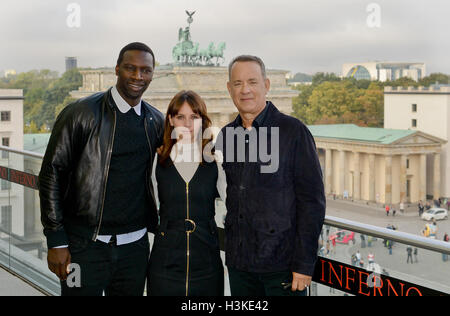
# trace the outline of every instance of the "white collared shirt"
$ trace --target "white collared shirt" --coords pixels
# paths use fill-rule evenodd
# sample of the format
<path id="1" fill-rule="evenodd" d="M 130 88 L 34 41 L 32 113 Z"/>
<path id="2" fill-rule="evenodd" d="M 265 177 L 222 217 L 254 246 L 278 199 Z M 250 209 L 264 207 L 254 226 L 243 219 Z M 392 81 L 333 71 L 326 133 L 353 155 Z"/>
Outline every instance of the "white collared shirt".
<path id="1" fill-rule="evenodd" d="M 126 113 L 132 108 L 133 108 L 138 116 L 142 115 L 141 114 L 142 100 L 140 100 L 138 104 L 133 107 L 128 104 L 122 97 L 119 93 L 116 87 L 117 86 L 113 86 L 111 90 L 111 93 L 114 101 L 118 108 L 121 113 Z"/>

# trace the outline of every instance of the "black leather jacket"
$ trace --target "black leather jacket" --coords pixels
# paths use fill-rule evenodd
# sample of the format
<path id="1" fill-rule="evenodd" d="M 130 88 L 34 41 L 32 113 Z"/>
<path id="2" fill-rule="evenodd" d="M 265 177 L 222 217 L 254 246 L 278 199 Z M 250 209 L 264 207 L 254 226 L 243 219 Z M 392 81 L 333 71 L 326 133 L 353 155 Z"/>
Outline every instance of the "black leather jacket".
<path id="1" fill-rule="evenodd" d="M 65 108 L 58 117 L 55 123 L 44 158 L 39 176 L 39 188 L 41 208 L 41 218 L 49 248 L 62 245 L 68 244 L 67 234 L 71 233 L 95 240 L 101 227 L 104 202 L 116 122 L 116 112 L 110 89 L 106 92 L 99 93 L 79 100 Z M 145 128 L 149 145 L 151 157 L 147 172 L 147 187 L 152 208 L 149 210 L 147 228 L 151 231 L 155 231 L 158 221 L 157 210 L 152 186 L 149 181 L 156 149 L 162 144 L 164 120 L 163 114 L 147 103 L 142 101 L 142 112 L 145 116 Z"/>

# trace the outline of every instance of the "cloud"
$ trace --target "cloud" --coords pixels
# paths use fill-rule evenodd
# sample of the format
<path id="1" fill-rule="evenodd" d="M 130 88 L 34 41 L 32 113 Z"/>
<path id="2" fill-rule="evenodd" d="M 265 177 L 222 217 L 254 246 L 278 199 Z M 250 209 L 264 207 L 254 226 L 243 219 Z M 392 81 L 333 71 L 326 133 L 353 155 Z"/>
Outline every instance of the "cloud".
<path id="1" fill-rule="evenodd" d="M 14 68 L 20 71 L 39 68 L 49 68 L 64 71 L 64 56 L 77 56 L 79 65 L 85 67 L 113 66 L 120 48 L 131 41 L 143 41 L 154 49 L 157 60 L 163 63 L 171 62 L 171 52 L 178 39 L 178 28 L 187 26 L 185 10 L 196 11 L 191 29 L 193 40 L 205 48 L 211 41 L 228 43 L 225 55 L 227 62 L 240 53 L 249 53 L 261 56 L 269 67 L 312 73 L 319 71 L 333 71 L 339 73 L 343 62 L 381 60 L 426 62 L 429 70 L 450 73 L 450 62 L 447 56 L 450 46 L 446 33 L 450 25 L 447 14 L 450 10 L 450 2 L 443 0 L 392 1 L 384 0 L 373 1 L 353 0 L 276 0 L 217 1 L 199 0 L 153 0 L 149 1 L 135 0 L 98 0 L 94 1 L 82 0 L 67 1 L 55 0 L 34 1 L 28 0 L 2 0 L 0 14 L 0 35 L 7 47 L 0 51 L 0 69 Z M 374 1 L 381 7 L 381 28 L 368 28 L 366 6 Z M 81 10 L 81 28 L 69 28 L 65 22 L 68 16 L 67 5 L 72 2 L 79 3 Z"/>

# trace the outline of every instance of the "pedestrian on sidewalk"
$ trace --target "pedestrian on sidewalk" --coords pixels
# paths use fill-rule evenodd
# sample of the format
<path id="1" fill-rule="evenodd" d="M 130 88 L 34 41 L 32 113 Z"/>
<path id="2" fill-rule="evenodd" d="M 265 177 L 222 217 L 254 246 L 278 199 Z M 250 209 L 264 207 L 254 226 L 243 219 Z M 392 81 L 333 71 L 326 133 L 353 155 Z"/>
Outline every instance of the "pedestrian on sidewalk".
<path id="1" fill-rule="evenodd" d="M 428 224 L 429 230 L 430 230 L 429 235 L 428 237 L 432 239 L 436 239 L 437 237 L 437 230 L 438 232 L 437 224 L 435 219 L 434 218 L 431 224 Z"/>
<path id="2" fill-rule="evenodd" d="M 368 267 L 369 269 L 373 268 L 373 264 L 375 263 L 374 259 L 374 255 L 371 251 L 368 256 Z"/>
<path id="3" fill-rule="evenodd" d="M 418 248 L 415 248 L 414 251 L 415 263 L 418 263 Z"/>
<path id="4" fill-rule="evenodd" d="M 414 263 L 412 255 L 413 251 L 412 247 L 408 246 L 406 250 L 407 250 L 407 264 L 410 263 L 410 260 L 412 265 Z"/>
<path id="5" fill-rule="evenodd" d="M 394 207 L 393 209 L 393 216 L 394 218 L 396 214 L 396 210 Z"/>
<path id="6" fill-rule="evenodd" d="M 446 232 L 444 235 L 443 241 L 445 242 L 449 242 L 450 238 Z M 448 255 L 446 254 L 442 254 L 443 258 L 443 261 L 446 262 L 448 261 Z"/>
<path id="7" fill-rule="evenodd" d="M 399 206 L 400 209 L 400 213 L 403 214 L 404 212 L 405 206 L 403 201 L 402 201 Z"/>
<path id="8" fill-rule="evenodd" d="M 366 246 L 365 235 L 361 234 L 360 236 L 361 240 L 361 248 L 366 248 Z"/>
<path id="9" fill-rule="evenodd" d="M 389 255 L 392 255 L 393 251 L 392 246 L 392 242 L 389 240 L 388 241 L 387 239 L 386 244 L 387 249 L 388 247 Z"/>
<path id="10" fill-rule="evenodd" d="M 333 238 L 332 241 L 332 248 L 333 246 L 332 252 L 334 256 L 336 253 L 336 238 Z"/>
<path id="11" fill-rule="evenodd" d="M 389 216 L 390 209 L 389 205 L 386 205 L 385 207 L 386 215 Z"/>
<path id="12" fill-rule="evenodd" d="M 356 266 L 357 262 L 356 254 L 352 254 L 351 258 L 351 262 L 352 266 Z"/>
<path id="13" fill-rule="evenodd" d="M 364 261 L 362 258 L 360 261 L 360 267 L 363 268 L 364 268 Z"/>
<path id="14" fill-rule="evenodd" d="M 438 208 L 441 206 L 441 202 L 440 199 L 435 199 L 434 201 L 433 199 L 434 206 Z"/>
<path id="15" fill-rule="evenodd" d="M 424 206 L 422 200 L 420 200 L 418 205 L 419 213 L 419 217 L 421 217 L 424 211 Z"/>
<path id="16" fill-rule="evenodd" d="M 323 244 L 323 240 L 320 244 L 319 255 L 323 257 L 324 257 L 325 248 Z"/>

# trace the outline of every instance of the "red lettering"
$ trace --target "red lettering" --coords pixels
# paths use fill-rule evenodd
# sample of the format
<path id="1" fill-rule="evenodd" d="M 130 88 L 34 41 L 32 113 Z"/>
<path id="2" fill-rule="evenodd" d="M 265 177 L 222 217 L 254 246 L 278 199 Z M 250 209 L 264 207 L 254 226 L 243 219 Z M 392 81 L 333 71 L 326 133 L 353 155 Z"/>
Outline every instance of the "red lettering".
<path id="1" fill-rule="evenodd" d="M 362 290 L 362 285 L 364 284 L 368 289 L 368 284 L 367 282 L 363 282 L 363 276 L 362 278 L 363 273 L 366 277 L 365 279 L 367 280 L 367 278 L 369 275 L 368 273 L 361 271 L 359 271 L 359 289 L 358 293 L 366 296 L 370 296 L 370 292 L 368 293 L 363 293 Z"/>
<path id="2" fill-rule="evenodd" d="M 326 262 L 322 259 L 320 259 L 320 260 L 322 264 L 322 275 L 321 280 L 322 282 L 326 282 L 325 277 L 324 279 L 325 269 L 325 264 Z"/>
<path id="3" fill-rule="evenodd" d="M 332 275 L 331 271 L 334 274 L 341 288 L 342 288 L 342 278 L 343 280 L 342 273 L 343 267 L 342 265 L 338 265 L 340 266 L 340 278 L 337 274 L 337 273 L 333 267 L 333 266 L 330 261 L 330 263 L 329 268 L 330 266 L 329 280 L 329 284 L 332 284 L 331 279 L 332 279 Z"/>
<path id="4" fill-rule="evenodd" d="M 18 183 L 18 177 L 15 171 L 13 170 L 11 170 L 10 173 L 10 181 L 16 183 Z"/>
<path id="5" fill-rule="evenodd" d="M 406 296 L 410 296 L 409 293 L 411 290 L 415 290 L 419 295 L 419 296 L 423 296 L 422 294 L 417 288 L 413 287 L 411 289 L 410 287 L 406 293 Z"/>
<path id="6" fill-rule="evenodd" d="M 379 294 L 379 296 L 383 296 L 382 290 L 383 286 L 383 281 L 380 276 L 374 275 L 373 279 L 374 287 L 374 296 L 377 296 L 377 290 Z M 379 283 L 376 281 L 379 280 Z M 379 285 L 379 286 L 376 285 L 380 284 Z"/>
<path id="7" fill-rule="evenodd" d="M 8 177 L 8 173 L 6 168 L 4 167 L 0 167 L 0 176 L 2 179 L 6 179 L 7 181 Z"/>
<path id="8" fill-rule="evenodd" d="M 351 290 L 351 288 L 349 286 L 349 280 L 353 281 L 354 284 L 355 280 L 356 279 L 352 278 L 350 278 L 350 273 L 349 273 L 350 271 L 353 272 L 353 278 L 354 276 L 354 274 L 356 270 L 348 267 L 345 267 L 346 273 L 346 288 L 347 290 Z"/>
<path id="9" fill-rule="evenodd" d="M 27 182 L 28 186 L 33 187 L 34 189 L 35 185 L 35 180 L 34 176 L 30 175 L 27 175 L 27 180 L 28 180 Z"/>
<path id="10" fill-rule="evenodd" d="M 20 184 L 25 185 L 25 182 L 26 178 L 24 174 L 20 172 L 19 171 L 20 180 Z"/>
<path id="11" fill-rule="evenodd" d="M 389 279 L 387 279 L 388 287 L 388 294 L 386 295 L 391 296 L 390 294 L 391 288 L 392 290 L 395 294 L 395 296 L 399 296 L 397 292 Z M 403 296 L 403 291 L 404 285 L 400 283 L 402 285 L 401 288 L 401 296 Z"/>

